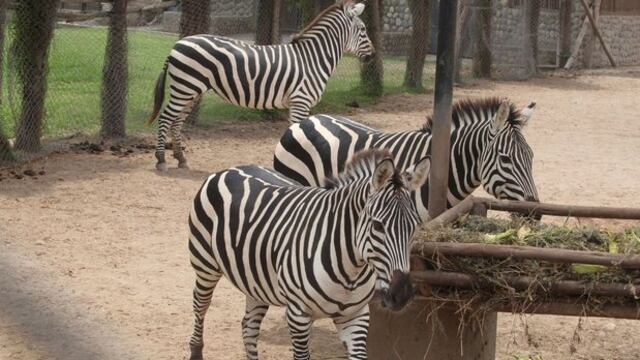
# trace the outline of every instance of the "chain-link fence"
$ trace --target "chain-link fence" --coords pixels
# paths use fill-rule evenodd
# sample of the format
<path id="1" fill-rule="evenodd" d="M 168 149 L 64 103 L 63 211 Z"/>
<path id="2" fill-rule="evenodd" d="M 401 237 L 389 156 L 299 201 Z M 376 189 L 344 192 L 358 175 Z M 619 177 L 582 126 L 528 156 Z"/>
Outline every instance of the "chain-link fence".
<path id="1" fill-rule="evenodd" d="M 155 81 L 172 46 L 182 36 L 199 33 L 217 34 L 259 44 L 286 43 L 325 8 L 333 4 L 333 0 L 57 0 L 43 2 L 37 0 L 10 1 L 4 46 L 6 54 L 2 69 L 5 75 L 2 87 L 0 121 L 0 161 L 12 158 L 10 147 L 19 153 L 39 151 L 44 141 L 79 133 L 118 137 L 128 132 L 149 131 L 143 124 L 151 109 Z M 561 66 L 571 57 L 584 17 L 579 0 L 459 0 L 457 55 L 457 81 L 463 81 L 470 76 L 527 79 L 541 68 Z M 350 107 L 366 105 L 379 94 L 406 91 L 424 91 L 433 85 L 439 0 L 368 0 L 363 17 L 376 44 L 378 57 L 371 67 L 363 66 L 359 59 L 351 55 L 344 56 L 330 80 L 321 103 L 312 111 L 342 113 Z M 266 113 L 232 106 L 216 96 L 205 96 L 200 107 L 197 123 L 204 126 L 222 120 L 251 119 L 264 118 Z M 589 0 L 593 7 L 601 1 Z"/>

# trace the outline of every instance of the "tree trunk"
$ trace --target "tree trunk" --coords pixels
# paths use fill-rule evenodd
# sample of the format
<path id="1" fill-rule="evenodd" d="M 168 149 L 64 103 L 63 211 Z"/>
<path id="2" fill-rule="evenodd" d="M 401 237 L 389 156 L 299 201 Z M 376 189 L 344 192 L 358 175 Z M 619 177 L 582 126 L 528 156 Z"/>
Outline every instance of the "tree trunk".
<path id="1" fill-rule="evenodd" d="M 478 7 L 475 12 L 475 15 L 477 19 L 478 29 L 474 38 L 475 42 L 474 47 L 473 70 L 474 77 L 481 78 L 490 78 L 491 76 L 492 57 L 491 46 L 492 9 L 492 0 L 477 0 Z"/>
<path id="2" fill-rule="evenodd" d="M 114 0 L 112 10 L 109 16 L 110 23 L 105 54 L 105 61 L 103 69 L 103 78 L 101 102 L 102 118 L 102 124 L 101 135 L 105 138 L 120 138 L 126 136 L 125 122 L 127 107 L 127 86 L 128 80 L 127 57 L 127 18 L 126 14 L 127 0 Z"/>
<path id="3" fill-rule="evenodd" d="M 380 96 L 383 92 L 383 67 L 382 56 L 381 25 L 382 21 L 381 0 L 371 0 L 366 5 L 365 11 L 362 15 L 362 19 L 367 27 L 368 33 L 375 49 L 375 54 L 373 59 L 361 65 L 361 80 L 365 95 L 374 96 Z"/>
<path id="4" fill-rule="evenodd" d="M 38 152 L 41 148 L 41 140 L 45 106 L 48 49 L 53 35 L 57 9 L 61 0 L 51 0 L 42 2 L 41 0 L 22 0 L 15 3 L 15 39 L 11 51 L 15 59 L 16 72 L 22 87 L 22 95 L 20 121 L 17 129 L 16 140 L 16 148 L 30 152 Z"/>
<path id="5" fill-rule="evenodd" d="M 182 0 L 182 11 L 180 21 L 180 36 L 183 37 L 200 34 L 205 34 L 209 33 L 210 23 L 210 0 Z"/>
<path id="6" fill-rule="evenodd" d="M 405 75 L 403 85 L 411 89 L 420 91 L 423 89 L 422 80 L 425 58 L 427 51 L 427 46 L 430 30 L 429 18 L 430 20 L 430 0 L 409 0 L 410 11 L 412 15 L 413 25 L 412 35 L 407 62 Z"/>
<path id="7" fill-rule="evenodd" d="M 210 27 L 210 17 L 211 13 L 210 8 L 210 0 L 182 0 L 182 10 L 180 20 L 180 34 L 181 38 L 193 35 L 204 34 L 208 34 Z M 192 109 L 185 122 L 190 125 L 196 125 L 200 108 L 200 99 L 196 100 Z"/>
<path id="8" fill-rule="evenodd" d="M 535 74 L 539 71 L 537 70 L 538 62 L 538 31 L 541 6 L 541 0 L 530 0 L 524 2 L 524 11 L 525 29 L 524 44 L 525 48 L 527 73 L 531 74 Z"/>
<path id="9" fill-rule="evenodd" d="M 15 161 L 15 156 L 3 129 L 3 119 L 0 117 L 0 163 L 7 161 Z M 6 14 L 8 0 L 0 0 L 0 64 L 4 64 L 4 42 L 5 36 Z M 2 87 L 3 67 L 0 67 L 0 105 L 2 102 Z"/>
<path id="10" fill-rule="evenodd" d="M 471 0 L 463 0 L 458 3 L 458 13 L 457 34 L 455 54 L 454 83 L 462 83 L 461 74 L 463 53 L 468 43 L 467 30 L 470 11 L 469 10 L 470 4 L 466 3 Z"/>

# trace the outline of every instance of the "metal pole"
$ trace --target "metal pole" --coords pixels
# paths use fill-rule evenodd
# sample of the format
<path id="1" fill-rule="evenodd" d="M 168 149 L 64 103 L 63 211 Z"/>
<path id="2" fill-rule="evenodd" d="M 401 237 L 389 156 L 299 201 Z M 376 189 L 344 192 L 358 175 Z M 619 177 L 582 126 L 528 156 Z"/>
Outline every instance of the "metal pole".
<path id="1" fill-rule="evenodd" d="M 451 108 L 452 104 L 455 47 L 457 12 L 457 0 L 440 1 L 437 55 L 434 102 L 435 106 L 432 128 L 431 154 L 432 164 L 429 183 L 429 214 L 433 218 L 445 211 L 447 206 L 448 180 L 450 153 Z"/>

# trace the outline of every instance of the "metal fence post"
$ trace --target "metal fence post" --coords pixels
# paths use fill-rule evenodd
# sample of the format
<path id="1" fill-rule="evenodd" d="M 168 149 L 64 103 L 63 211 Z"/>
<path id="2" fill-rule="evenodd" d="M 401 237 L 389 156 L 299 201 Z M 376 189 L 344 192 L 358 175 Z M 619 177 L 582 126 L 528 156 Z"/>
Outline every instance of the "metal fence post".
<path id="1" fill-rule="evenodd" d="M 430 175 L 429 184 L 429 214 L 433 218 L 445 211 L 447 204 L 450 146 L 451 111 L 453 92 L 453 83 L 457 12 L 457 0 L 441 1 L 439 12 L 439 23 L 434 102 L 434 114 L 432 128 L 433 137 L 431 147 L 431 156 L 433 164 Z"/>

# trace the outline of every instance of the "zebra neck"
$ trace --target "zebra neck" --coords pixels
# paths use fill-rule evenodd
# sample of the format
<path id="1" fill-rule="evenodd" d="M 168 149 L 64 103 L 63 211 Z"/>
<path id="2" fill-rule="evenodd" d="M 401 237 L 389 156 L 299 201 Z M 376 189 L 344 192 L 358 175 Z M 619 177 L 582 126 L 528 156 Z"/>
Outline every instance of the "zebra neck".
<path id="1" fill-rule="evenodd" d="M 370 191 L 369 181 L 368 180 L 361 180 L 337 190 L 334 199 L 341 199 L 334 206 L 334 213 L 340 217 L 341 221 L 344 221 L 344 233 L 339 236 L 333 238 L 333 242 L 331 249 L 324 248 L 331 251 L 338 249 L 342 252 L 342 258 L 346 260 L 341 263 L 340 270 L 346 283 L 355 283 L 365 275 L 367 266 L 362 253 L 357 234 L 360 219 L 363 214 L 367 198 Z"/>
<path id="2" fill-rule="evenodd" d="M 298 51 L 306 66 L 310 71 L 316 74 L 326 82 L 336 68 L 339 61 L 343 54 L 346 41 L 338 36 L 338 32 L 324 25 L 318 25 L 310 30 L 299 39 L 294 45 Z"/>
<path id="3" fill-rule="evenodd" d="M 451 162 L 450 166 L 455 181 L 450 181 L 450 186 L 457 184 L 456 189 L 450 189 L 456 199 L 463 200 L 482 184 L 481 172 L 482 166 L 482 155 L 492 139 L 489 122 L 476 122 L 463 125 L 452 130 L 451 135 Z"/>

